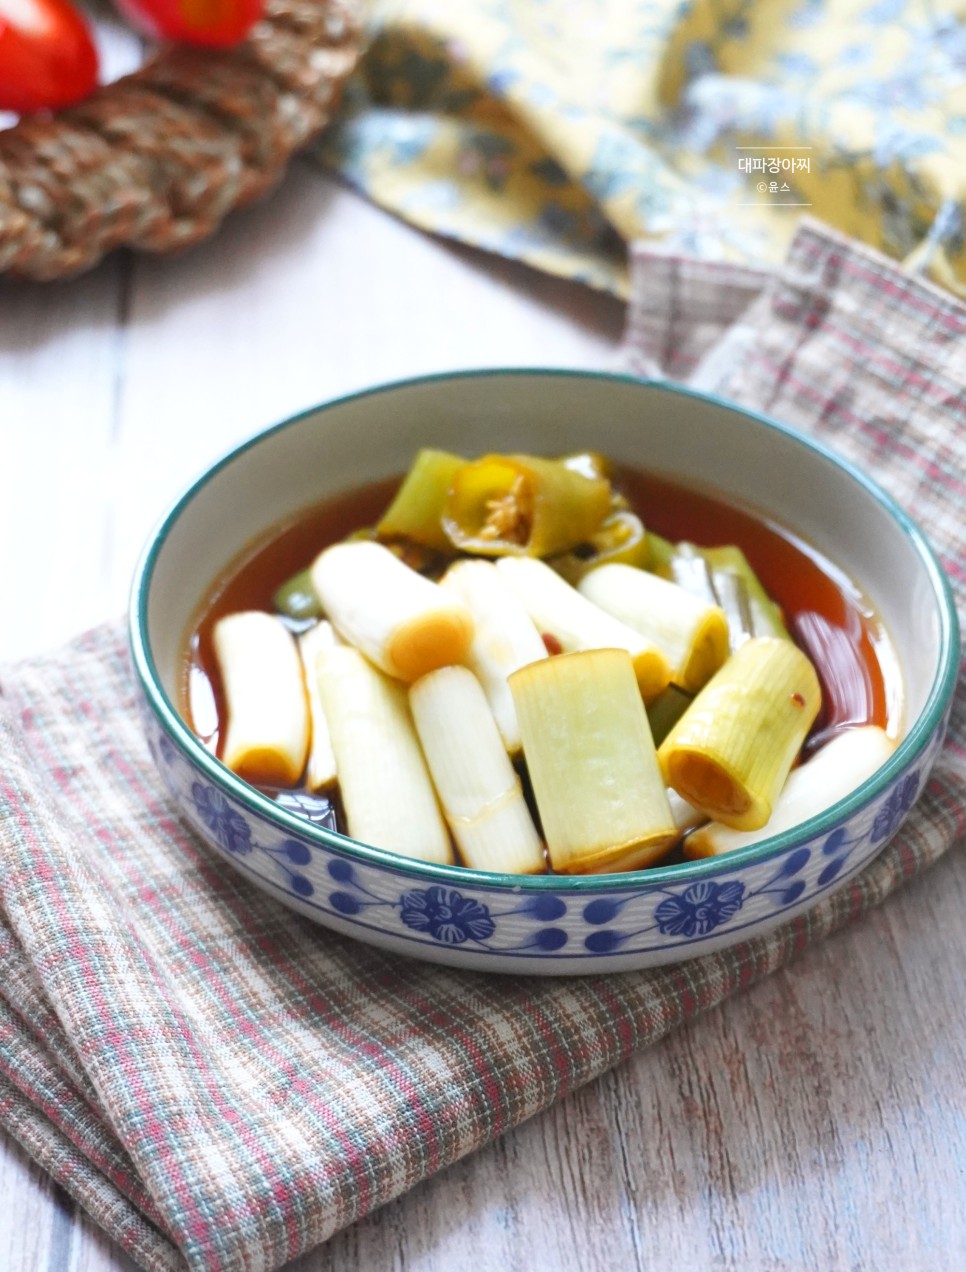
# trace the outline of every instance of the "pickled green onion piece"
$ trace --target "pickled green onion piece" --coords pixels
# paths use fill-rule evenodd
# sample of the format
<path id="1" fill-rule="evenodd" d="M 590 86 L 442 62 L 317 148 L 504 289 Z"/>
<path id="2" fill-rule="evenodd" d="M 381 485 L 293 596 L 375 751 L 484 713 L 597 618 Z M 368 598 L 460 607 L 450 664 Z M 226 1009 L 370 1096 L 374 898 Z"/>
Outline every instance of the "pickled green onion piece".
<path id="1" fill-rule="evenodd" d="M 466 460 L 448 452 L 427 448 L 419 451 L 392 502 L 377 525 L 376 530 L 380 538 L 401 537 L 437 551 L 452 554 L 453 546 L 442 527 L 442 515 L 453 477 Z"/>
<path id="2" fill-rule="evenodd" d="M 710 548 L 702 548 L 701 552 L 711 568 L 713 582 L 717 591 L 719 578 L 726 572 L 731 572 L 740 577 L 746 589 L 754 636 L 770 636 L 789 639 L 789 634 L 783 620 L 780 608 L 769 596 L 741 549 L 733 544 Z"/>
<path id="3" fill-rule="evenodd" d="M 508 684 L 508 675 L 529 663 L 548 656 L 543 639 L 518 598 L 502 577 L 493 562 L 476 559 L 462 559 L 453 563 L 441 580 L 441 586 L 450 591 L 466 604 L 474 619 L 474 635 L 464 662 L 480 681 L 508 752 L 513 756 L 519 752 L 521 744 L 516 714 Z"/>
<path id="4" fill-rule="evenodd" d="M 311 738 L 304 778 L 304 784 L 308 791 L 313 792 L 334 786 L 337 776 L 335 758 L 327 722 L 319 691 L 316 664 L 319 652 L 341 643 L 329 621 L 322 620 L 297 637 L 298 648 L 304 671 L 311 726 Z"/>
<path id="5" fill-rule="evenodd" d="M 419 739 L 442 807 L 463 863 L 470 868 L 510 874 L 534 874 L 546 871 L 543 847 L 526 802 L 521 782 L 510 759 L 480 682 L 467 667 L 451 666 L 433 671 L 410 687 L 410 703 Z"/>
<path id="6" fill-rule="evenodd" d="M 511 676 L 510 683 L 520 724 L 524 753 L 553 868 L 562 873 L 593 873 L 618 869 L 642 868 L 661 858 L 678 837 L 628 651 L 610 648 L 561 655 L 525 666 Z"/>
<path id="7" fill-rule="evenodd" d="M 578 584 L 579 593 L 645 637 L 661 650 L 669 662 L 671 682 L 689 693 L 696 693 L 723 664 L 729 653 L 729 625 L 721 608 L 656 575 L 629 565 L 614 562 L 601 565 L 588 572 Z"/>
<path id="8" fill-rule="evenodd" d="M 402 563 L 386 546 L 370 542 L 339 543 L 323 551 L 312 565 L 312 582 L 330 621 L 345 640 L 356 647 L 386 673 L 409 683 L 437 667 L 464 661 L 474 631 L 472 615 L 459 598 Z"/>
<path id="9" fill-rule="evenodd" d="M 343 645 L 320 649 L 316 662 L 318 683 L 335 754 L 340 791 L 350 834 L 360 841 L 416 859 L 445 864 L 453 862 L 452 846 L 412 721 L 406 687 L 381 672 L 355 648 Z"/>
<path id="10" fill-rule="evenodd" d="M 712 572 L 714 589 L 727 622 L 729 646 L 732 651 L 756 634 L 756 625 L 753 614 L 748 589 L 744 578 L 729 567 Z"/>
<path id="11" fill-rule="evenodd" d="M 835 735 L 823 748 L 790 773 L 775 803 L 772 815 L 763 827 L 750 831 L 736 830 L 714 821 L 690 835 L 684 843 L 685 854 L 692 858 L 709 857 L 736 850 L 791 829 L 822 812 L 853 791 L 876 772 L 892 756 L 896 743 L 878 726 L 867 725 L 852 728 Z"/>
<path id="12" fill-rule="evenodd" d="M 678 543 L 670 562 L 670 574 L 672 582 L 709 604 L 714 605 L 718 604 L 718 597 L 714 585 L 711 568 L 701 550 L 689 543 Z"/>
<path id="13" fill-rule="evenodd" d="M 626 625 L 580 594 L 543 561 L 514 557 L 502 557 L 496 563 L 496 568 L 525 609 L 541 634 L 552 637 L 564 653 L 607 648 L 623 649 L 629 652 L 641 695 L 648 701 L 666 688 L 670 680 L 670 666 L 664 654 L 650 639 Z"/>
<path id="14" fill-rule="evenodd" d="M 816 671 L 804 653 L 790 641 L 771 637 L 755 637 L 741 645 L 696 697 L 659 747 L 658 754 L 665 782 L 689 802 L 712 818 L 740 830 L 755 830 L 764 825 L 821 705 L 821 691 Z"/>
<path id="15" fill-rule="evenodd" d="M 219 751 L 224 765 L 247 780 L 265 785 L 294 786 L 303 772 L 308 751 L 310 730 L 308 703 L 302 667 L 295 642 L 279 617 L 260 611 L 243 611 L 220 618 L 213 628 L 213 643 L 226 705 L 227 723 Z"/>

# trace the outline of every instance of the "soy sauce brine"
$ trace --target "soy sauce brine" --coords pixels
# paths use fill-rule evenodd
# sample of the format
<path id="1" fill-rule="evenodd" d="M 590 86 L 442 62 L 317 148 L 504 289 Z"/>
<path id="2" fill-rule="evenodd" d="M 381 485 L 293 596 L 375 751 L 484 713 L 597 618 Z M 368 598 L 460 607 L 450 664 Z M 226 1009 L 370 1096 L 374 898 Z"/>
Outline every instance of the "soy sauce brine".
<path id="1" fill-rule="evenodd" d="M 633 468 L 615 466 L 612 481 L 647 528 L 672 541 L 686 540 L 702 548 L 730 544 L 741 548 L 770 597 L 780 606 L 788 632 L 813 662 L 821 682 L 823 705 L 804 746 L 803 759 L 844 728 L 873 723 L 898 736 L 902 701 L 900 677 L 887 632 L 860 588 L 826 557 L 774 521 L 700 491 Z M 322 549 L 376 523 L 391 501 L 401 479 L 397 477 L 339 494 L 282 524 L 232 562 L 211 589 L 186 640 L 180 685 L 182 713 L 205 744 L 217 752 L 224 705 L 212 643 L 213 625 L 226 614 L 249 609 L 274 611 L 273 597 L 281 584 L 311 563 Z M 339 823 L 337 806 L 295 790 L 284 795 L 268 790 L 295 810 L 333 827 Z"/>

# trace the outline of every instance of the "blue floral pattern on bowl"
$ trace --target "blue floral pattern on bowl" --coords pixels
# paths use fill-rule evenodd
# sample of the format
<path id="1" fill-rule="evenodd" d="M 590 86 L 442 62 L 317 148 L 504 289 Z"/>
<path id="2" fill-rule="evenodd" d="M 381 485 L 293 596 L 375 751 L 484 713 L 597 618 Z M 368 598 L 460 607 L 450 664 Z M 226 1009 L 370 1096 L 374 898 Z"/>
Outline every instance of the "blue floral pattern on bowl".
<path id="1" fill-rule="evenodd" d="M 942 741 L 941 728 L 918 760 L 899 773 L 879 797 L 833 828 L 782 853 L 736 867 L 722 857 L 707 876 L 677 886 L 636 874 L 623 886 L 611 882 L 569 893 L 566 878 L 556 889 L 531 893 L 483 882 L 469 871 L 465 885 L 420 884 L 404 866 L 355 861 L 350 854 L 295 834 L 281 835 L 277 826 L 203 779 L 193 762 L 146 712 L 151 747 L 170 791 L 189 820 L 209 843 L 257 883 L 324 924 L 399 951 L 482 968 L 575 973 L 657 964 L 707 952 L 763 931 L 806 908 L 859 871 L 883 848 L 915 801 Z"/>
<path id="2" fill-rule="evenodd" d="M 722 884 L 711 881 L 701 881 L 688 887 L 682 892 L 668 897 L 659 903 L 655 911 L 655 921 L 660 932 L 665 935 L 686 937 L 705 936 L 732 918 L 742 907 L 745 895 L 745 885 L 737 880 Z"/>
<path id="3" fill-rule="evenodd" d="M 418 932 L 428 932 L 433 939 L 451 945 L 461 944 L 470 939 L 482 944 L 494 934 L 495 926 L 488 908 L 479 901 L 465 896 L 457 890 L 440 886 L 434 886 L 427 889 L 414 889 L 404 893 L 400 899 L 400 917 L 406 926 Z"/>
<path id="4" fill-rule="evenodd" d="M 251 853 L 253 847 L 250 827 L 244 816 L 233 808 L 226 797 L 211 787 L 195 781 L 192 785 L 191 792 L 195 807 L 204 824 L 220 847 L 233 854 L 246 855 Z"/>
<path id="5" fill-rule="evenodd" d="M 147 547 L 134 580 L 130 621 L 131 651 L 151 749 L 165 785 L 183 815 L 229 866 L 292 909 L 326 927 L 392 951 L 460 967 L 522 973 L 567 974 L 628 970 L 703 955 L 768 931 L 845 885 L 885 846 L 922 792 L 942 740 L 958 673 L 959 639 L 954 598 L 936 555 L 908 516 L 859 467 L 791 428 L 692 390 L 600 373 L 517 369 L 463 372 L 380 386 L 312 409 L 251 439 L 206 471 L 171 509 Z M 188 729 L 176 705 L 183 688 L 183 639 L 198 599 L 210 588 L 213 564 L 230 561 L 245 542 L 354 482 L 402 469 L 412 459 L 413 443 L 480 455 L 510 438 L 537 454 L 586 445 L 591 418 L 594 444 L 620 464 L 647 464 L 687 483 L 718 489 L 780 521 L 822 551 L 842 545 L 836 561 L 848 577 L 862 580 L 891 635 L 907 734 L 884 768 L 839 805 L 808 825 L 721 857 L 608 876 L 518 878 L 414 861 L 344 837 L 291 796 L 272 802 L 226 770 Z M 492 166 L 501 156 L 480 152 L 473 161 Z"/>

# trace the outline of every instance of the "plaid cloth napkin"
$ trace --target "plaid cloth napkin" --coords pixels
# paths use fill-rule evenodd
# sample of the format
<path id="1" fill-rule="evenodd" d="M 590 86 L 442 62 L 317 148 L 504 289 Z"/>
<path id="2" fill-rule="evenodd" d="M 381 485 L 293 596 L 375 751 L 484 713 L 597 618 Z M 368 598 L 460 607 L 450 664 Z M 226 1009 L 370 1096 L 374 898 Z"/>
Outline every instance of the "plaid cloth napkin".
<path id="1" fill-rule="evenodd" d="M 144 1268 L 272 1269 L 514 1125 L 693 1016 L 764 976 L 877 903 L 948 850 L 966 831 L 966 692 L 961 684 L 946 748 L 903 835 L 847 887 L 773 934 L 712 957 L 656 972 L 556 981 L 459 973 L 384 954 L 317 928 L 252 888 L 177 821 L 141 739 L 122 630 L 111 625 L 89 633 L 62 652 L 0 671 L 0 1122 Z M 845 451 L 917 516 L 940 551 L 962 603 L 966 600 L 966 532 L 959 513 L 966 487 L 966 307 L 871 252 L 813 226 L 803 228 L 781 273 L 772 275 L 636 252 L 627 350 L 640 370 L 665 369 L 789 421 Z"/>

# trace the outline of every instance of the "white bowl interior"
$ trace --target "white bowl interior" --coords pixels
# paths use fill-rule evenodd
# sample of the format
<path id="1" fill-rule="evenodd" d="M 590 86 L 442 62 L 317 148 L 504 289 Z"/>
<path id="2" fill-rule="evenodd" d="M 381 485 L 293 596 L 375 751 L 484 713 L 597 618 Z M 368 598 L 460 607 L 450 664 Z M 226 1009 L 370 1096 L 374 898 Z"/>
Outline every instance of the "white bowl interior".
<path id="1" fill-rule="evenodd" d="M 191 618 L 212 581 L 241 550 L 289 515 L 341 490 L 405 470 L 419 447 L 434 446 L 469 454 L 508 450 L 552 454 L 592 448 L 620 461 L 715 490 L 784 524 L 835 562 L 865 591 L 890 632 L 904 677 L 906 727 L 922 712 L 935 679 L 942 638 L 942 607 L 936 584 L 914 538 L 897 518 L 850 472 L 781 430 L 714 401 L 619 378 L 529 372 L 477 374 L 412 382 L 344 400 L 309 413 L 262 436 L 223 463 L 183 501 L 156 555 L 147 602 L 148 639 L 162 687 L 175 703 L 179 661 Z"/>

